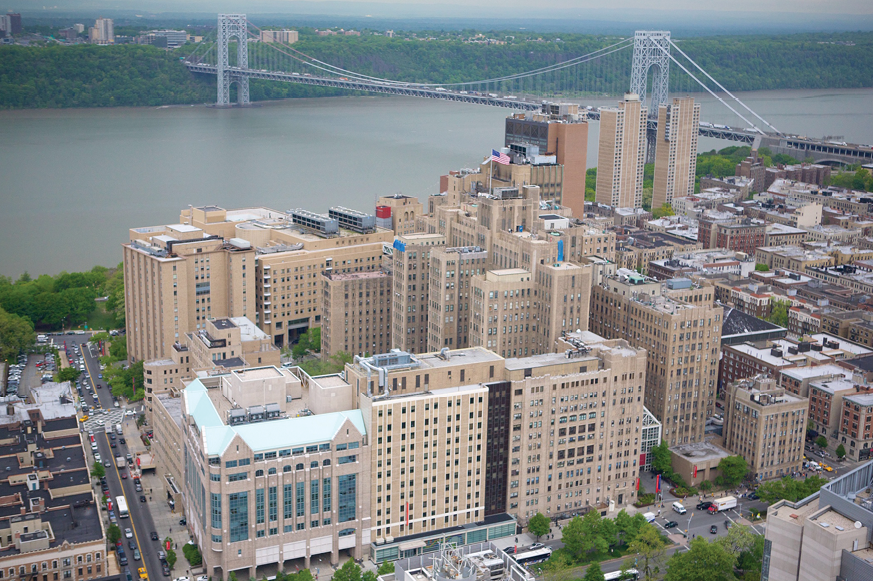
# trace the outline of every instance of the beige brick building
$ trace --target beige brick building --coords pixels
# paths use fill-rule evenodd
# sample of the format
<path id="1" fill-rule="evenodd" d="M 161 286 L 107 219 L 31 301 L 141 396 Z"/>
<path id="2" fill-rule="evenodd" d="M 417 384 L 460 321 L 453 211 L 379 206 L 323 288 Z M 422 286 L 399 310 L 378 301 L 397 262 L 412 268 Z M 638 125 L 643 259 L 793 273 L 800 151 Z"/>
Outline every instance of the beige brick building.
<path id="1" fill-rule="evenodd" d="M 778 387 L 776 380 L 767 378 L 743 380 L 732 384 L 728 390 L 725 406 L 724 443 L 726 448 L 746 459 L 750 471 L 756 479 L 763 480 L 789 476 L 801 470 L 807 424 L 809 401 Z"/>
<path id="2" fill-rule="evenodd" d="M 392 273 L 393 277 L 392 334 L 392 346 L 414 353 L 427 352 L 427 342 L 428 328 L 427 324 L 430 263 L 430 258 L 432 253 L 445 247 L 445 236 L 438 234 L 415 234 L 396 237 L 393 248 Z"/>
<path id="3" fill-rule="evenodd" d="M 341 351 L 349 354 L 372 353 L 381 353 L 389 351 L 391 347 L 391 312 L 393 288 L 392 276 L 382 271 L 339 274 L 325 273 L 323 285 L 324 289 L 323 310 L 324 316 L 321 329 L 322 349 L 322 357 L 330 357 Z"/>
<path id="4" fill-rule="evenodd" d="M 392 230 L 397 236 L 416 233 L 416 218 L 425 214 L 424 207 L 417 198 L 398 194 L 391 196 L 382 196 L 376 201 L 377 215 L 377 225 Z M 384 223 L 379 223 L 380 218 L 385 219 Z M 387 219 L 383 214 L 388 214 Z"/>
<path id="5" fill-rule="evenodd" d="M 654 209 L 671 204 L 673 199 L 694 195 L 697 152 L 697 139 L 699 131 L 700 105 L 695 103 L 693 97 L 673 98 L 672 104 L 661 104 L 658 109 L 658 126 L 656 144 L 652 207 Z"/>
<path id="6" fill-rule="evenodd" d="M 617 507 L 634 502 L 644 416 L 643 397 L 646 369 L 646 351 L 629 346 L 623 339 L 600 343 L 565 353 L 553 353 L 506 360 L 506 381 L 510 383 L 512 408 L 507 510 L 525 522 L 539 511 L 550 518 L 609 507 L 612 501 Z"/>
<path id="7" fill-rule="evenodd" d="M 445 347 L 452 349 L 464 348 L 470 345 L 471 305 L 472 290 L 471 281 L 484 274 L 488 263 L 488 253 L 479 247 L 461 247 L 434 250 L 431 254 L 430 261 L 428 309 L 428 351 L 437 351 Z"/>
<path id="8" fill-rule="evenodd" d="M 642 207 L 643 176 L 646 152 L 647 109 L 636 94 L 626 93 L 616 108 L 605 108 L 601 110 L 596 192 L 596 202 L 615 207 Z"/>
<path id="9" fill-rule="evenodd" d="M 706 419 L 714 409 L 721 345 L 722 307 L 714 306 L 713 287 L 695 288 L 669 281 L 661 283 L 626 270 L 619 270 L 616 276 L 604 279 L 603 285 L 593 287 L 590 316 L 590 331 L 607 338 L 623 338 L 636 347 L 646 348 L 648 355 L 645 396 L 646 407 L 663 423 L 663 437 L 671 446 L 703 441 Z"/>

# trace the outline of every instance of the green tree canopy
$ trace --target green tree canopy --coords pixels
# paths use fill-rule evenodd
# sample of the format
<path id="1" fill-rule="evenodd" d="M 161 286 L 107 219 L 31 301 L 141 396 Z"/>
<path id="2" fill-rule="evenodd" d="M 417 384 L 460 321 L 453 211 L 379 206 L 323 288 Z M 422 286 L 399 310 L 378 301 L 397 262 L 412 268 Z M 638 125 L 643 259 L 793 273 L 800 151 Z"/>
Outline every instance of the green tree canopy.
<path id="1" fill-rule="evenodd" d="M 121 537 L 121 532 L 119 528 L 116 524 L 111 524 L 107 530 L 107 538 L 111 545 L 115 545 L 119 541 Z"/>
<path id="2" fill-rule="evenodd" d="M 769 267 L 765 264 L 760 263 L 756 263 L 755 267 L 755 271 L 764 272 L 769 271 Z"/>
<path id="3" fill-rule="evenodd" d="M 652 581 L 659 578 L 665 560 L 666 552 L 663 540 L 655 527 L 648 523 L 644 523 L 633 541 L 629 544 L 628 553 L 635 556 L 625 562 L 631 564 L 636 563 L 636 567 L 640 572 L 644 581 Z"/>
<path id="4" fill-rule="evenodd" d="M 810 476 L 802 480 L 796 480 L 789 477 L 785 477 L 779 480 L 773 480 L 765 482 L 759 485 L 756 491 L 757 495 L 768 504 L 772 504 L 782 499 L 795 502 L 807 497 L 816 492 L 829 481 L 818 476 Z"/>
<path id="5" fill-rule="evenodd" d="M 36 340 L 33 323 L 26 318 L 6 311 L 0 307 L 0 360 L 14 361 L 19 353 L 28 349 L 33 346 Z M 2 281 L 0 281 L 0 287 L 2 287 Z"/>
<path id="6" fill-rule="evenodd" d="M 529 531 L 537 537 L 537 541 L 540 537 L 549 533 L 551 529 L 551 523 L 548 517 L 547 517 L 541 513 L 536 513 L 530 520 L 528 524 Z"/>
<path id="7" fill-rule="evenodd" d="M 58 382 L 75 381 L 79 377 L 81 373 L 78 369 L 71 367 L 67 367 L 59 370 L 54 379 Z"/>
<path id="8" fill-rule="evenodd" d="M 669 216 L 674 216 L 675 212 L 671 205 L 664 203 L 661 207 L 653 210 L 653 218 L 658 219 Z"/>
<path id="9" fill-rule="evenodd" d="M 837 457 L 841 459 L 846 457 L 846 451 L 844 446 L 841 442 L 836 449 L 836 453 Z"/>
<path id="10" fill-rule="evenodd" d="M 676 552 L 669 560 L 667 564 L 667 572 L 664 578 L 665 581 L 734 581 L 733 570 L 737 558 L 730 553 L 720 544 L 707 542 L 702 536 L 691 541 L 688 552 Z"/>
<path id="11" fill-rule="evenodd" d="M 671 456 L 667 442 L 663 439 L 658 446 L 652 448 L 650 453 L 653 455 L 652 460 L 652 468 L 658 473 L 663 473 L 668 471 L 672 471 Z"/>
<path id="12" fill-rule="evenodd" d="M 583 581 L 604 581 L 605 577 L 599 564 L 595 562 L 588 566 L 583 577 Z"/>
<path id="13" fill-rule="evenodd" d="M 786 301 L 771 299 L 771 313 L 767 320 L 786 329 L 788 325 L 788 308 L 790 307 L 790 303 Z"/>
<path id="14" fill-rule="evenodd" d="M 728 456 L 721 460 L 718 467 L 721 474 L 720 478 L 726 486 L 731 487 L 735 486 L 742 482 L 749 470 L 747 461 L 741 456 Z"/>
<path id="15" fill-rule="evenodd" d="M 827 442 L 827 438 L 823 435 L 819 435 L 816 439 L 815 441 L 816 445 L 820 447 L 821 448 L 826 448 L 828 444 Z"/>
<path id="16" fill-rule="evenodd" d="M 105 476 L 105 470 L 104 466 L 100 463 L 95 462 L 93 465 L 90 473 L 93 478 L 100 479 Z"/>
<path id="17" fill-rule="evenodd" d="M 380 564 L 376 575 L 380 576 L 395 572 L 395 565 L 393 561 L 385 561 Z"/>
<path id="18" fill-rule="evenodd" d="M 354 561 L 350 559 L 333 574 L 333 581 L 361 581 L 362 576 L 361 567 L 357 565 Z"/>

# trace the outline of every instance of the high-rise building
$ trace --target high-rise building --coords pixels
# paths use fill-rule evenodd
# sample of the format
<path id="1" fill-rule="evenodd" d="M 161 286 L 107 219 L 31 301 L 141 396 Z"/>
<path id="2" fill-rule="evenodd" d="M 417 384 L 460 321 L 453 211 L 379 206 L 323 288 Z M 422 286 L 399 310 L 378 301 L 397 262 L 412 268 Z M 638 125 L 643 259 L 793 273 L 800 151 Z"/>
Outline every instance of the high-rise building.
<path id="1" fill-rule="evenodd" d="M 101 18 L 96 19 L 94 26 L 90 28 L 89 38 L 90 42 L 97 44 L 112 44 L 115 40 L 113 20 L 108 18 Z"/>
<path id="2" fill-rule="evenodd" d="M 665 204 L 669 206 L 674 198 L 685 197 L 694 194 L 696 170 L 697 146 L 699 127 L 700 105 L 695 103 L 693 97 L 673 98 L 672 104 L 661 104 L 658 109 L 658 125 L 655 158 L 652 209 L 660 208 Z"/>
<path id="3" fill-rule="evenodd" d="M 21 33 L 23 30 L 21 15 L 17 13 L 10 12 L 4 15 L 0 14 L 0 32 L 5 33 L 5 36 L 10 36 Z M 4 36 L 1 33 L 0 36 Z"/>
<path id="4" fill-rule="evenodd" d="M 269 43 L 275 43 L 292 44 L 298 42 L 298 31 L 285 29 L 281 30 L 260 30 L 260 42 Z"/>
<path id="5" fill-rule="evenodd" d="M 596 191 L 596 202 L 619 208 L 629 207 L 634 208 L 642 208 L 642 196 L 645 160 L 646 154 L 647 108 L 642 104 L 638 95 L 627 92 L 616 108 L 603 108 L 601 112 Z"/>
<path id="6" fill-rule="evenodd" d="M 240 241 L 235 245 L 216 237 L 205 235 L 202 229 L 186 224 L 173 224 L 165 226 L 130 229 L 130 242 L 123 245 L 126 320 L 128 353 L 131 361 L 169 358 L 174 345 L 182 341 L 186 333 L 203 329 L 209 319 L 240 316 L 255 320 L 255 286 L 254 281 L 255 253 L 249 244 Z M 248 272 L 253 285 L 248 288 L 243 282 Z"/>
<path id="7" fill-rule="evenodd" d="M 663 436 L 670 446 L 703 441 L 707 411 L 714 405 L 721 349 L 722 306 L 714 306 L 714 289 L 710 287 L 695 287 L 688 279 L 674 279 L 662 283 L 625 269 L 619 269 L 614 277 L 604 277 L 602 284 L 593 288 L 590 315 L 590 331 L 607 338 L 623 338 L 636 347 L 646 348 L 648 355 L 645 396 L 646 407 L 663 423 Z"/>
<path id="8" fill-rule="evenodd" d="M 472 297 L 471 280 L 485 273 L 488 265 L 488 253 L 479 247 L 438 248 L 432 252 L 430 258 L 428 316 L 428 351 L 437 351 L 445 347 L 452 349 L 468 347 L 471 330 L 472 314 Z"/>
<path id="9" fill-rule="evenodd" d="M 589 345 L 582 344 L 569 351 L 505 360 L 505 378 L 511 397 L 511 418 L 507 417 L 511 428 L 502 444 L 510 450 L 506 510 L 524 522 L 537 513 L 555 518 L 632 503 L 636 494 L 644 415 L 643 393 L 646 374 L 646 350 L 631 348 L 625 340 L 613 340 Z"/>
<path id="10" fill-rule="evenodd" d="M 347 273 L 324 273 L 323 317 L 321 328 L 322 353 L 325 358 L 340 352 L 351 354 L 371 354 L 388 352 L 391 348 L 391 312 L 393 289 L 392 275 L 382 271 Z"/>
<path id="11" fill-rule="evenodd" d="M 504 146 L 509 147 L 513 144 L 530 144 L 538 147 L 542 155 L 555 155 L 557 164 L 563 166 L 563 180 L 562 197 L 558 202 L 570 208 L 577 217 L 584 216 L 584 203 L 587 151 L 588 125 L 583 114 L 579 114 L 578 105 L 562 103 L 544 103 L 540 112 L 511 115 L 506 120 Z"/>
<path id="12" fill-rule="evenodd" d="M 790 476 L 799 471 L 803 462 L 804 444 L 807 426 L 809 401 L 777 386 L 776 380 L 768 378 L 750 378 L 732 384 L 727 390 L 727 398 L 725 403 L 724 444 L 728 450 L 743 457 L 747 461 L 750 472 L 757 481 Z"/>
<path id="13" fill-rule="evenodd" d="M 432 253 L 445 247 L 445 236 L 438 234 L 413 234 L 399 236 L 394 240 L 392 267 L 394 289 L 392 311 L 393 322 L 392 331 L 392 346 L 413 353 L 428 352 L 428 307 L 430 260 Z"/>

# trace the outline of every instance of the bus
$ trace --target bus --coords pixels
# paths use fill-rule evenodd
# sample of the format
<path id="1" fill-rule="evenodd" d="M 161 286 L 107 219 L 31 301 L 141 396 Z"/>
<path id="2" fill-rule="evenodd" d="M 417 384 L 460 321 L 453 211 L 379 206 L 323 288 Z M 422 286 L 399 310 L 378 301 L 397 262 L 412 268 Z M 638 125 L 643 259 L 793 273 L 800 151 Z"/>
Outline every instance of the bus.
<path id="1" fill-rule="evenodd" d="M 524 566 L 536 563 L 544 562 L 550 558 L 552 551 L 548 546 L 543 548 L 514 555 L 514 559 L 519 565 Z"/>
<path id="2" fill-rule="evenodd" d="M 117 514 L 119 518 L 128 518 L 129 516 L 128 507 L 124 496 L 116 496 L 116 502 Z"/>
<path id="3" fill-rule="evenodd" d="M 604 573 L 604 581 L 633 580 L 639 580 L 639 572 L 635 569 L 631 568 L 626 571 L 624 576 L 622 576 L 622 572 L 618 571 L 609 573 Z"/>

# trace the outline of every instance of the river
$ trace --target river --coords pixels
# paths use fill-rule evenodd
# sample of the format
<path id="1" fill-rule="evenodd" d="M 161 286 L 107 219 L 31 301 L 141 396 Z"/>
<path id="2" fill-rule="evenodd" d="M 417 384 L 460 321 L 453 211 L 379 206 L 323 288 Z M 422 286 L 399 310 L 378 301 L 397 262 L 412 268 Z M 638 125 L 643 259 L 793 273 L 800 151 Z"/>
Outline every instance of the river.
<path id="1" fill-rule="evenodd" d="M 111 266 L 121 261 L 120 244 L 127 240 L 129 227 L 177 222 L 180 210 L 191 205 L 216 204 L 225 207 L 266 206 L 281 210 L 300 207 L 325 213 L 332 204 L 372 211 L 376 197 L 400 192 L 422 198 L 437 192 L 440 175 L 461 167 L 474 167 L 494 147 L 502 146 L 504 109 L 408 98 L 351 97 L 292 100 L 239 109 L 223 110 L 207 107 L 130 108 L 0 111 L 0 274 L 16 277 L 26 270 L 35 275 L 87 269 L 96 264 Z M 839 135 L 849 142 L 873 143 L 873 89 L 749 92 L 737 96 L 781 131 L 811 136 Z M 745 123 L 709 96 L 701 99 L 703 120 L 745 127 Z M 589 133 L 588 167 L 596 165 L 597 123 Z M 731 143 L 701 138 L 700 150 L 726 147 Z M 616 98 L 586 101 L 593 106 L 613 105 Z"/>

